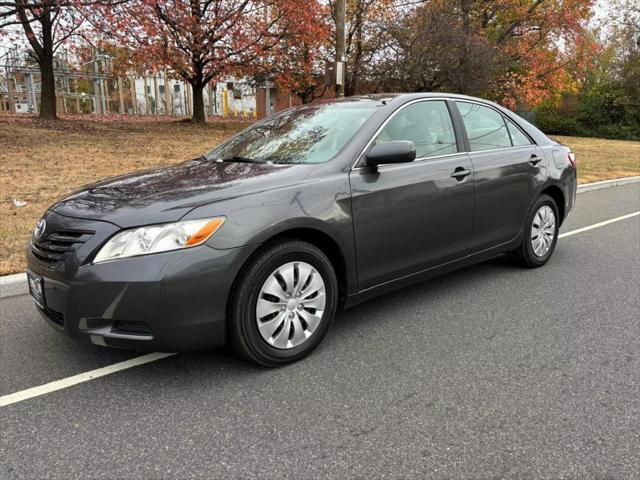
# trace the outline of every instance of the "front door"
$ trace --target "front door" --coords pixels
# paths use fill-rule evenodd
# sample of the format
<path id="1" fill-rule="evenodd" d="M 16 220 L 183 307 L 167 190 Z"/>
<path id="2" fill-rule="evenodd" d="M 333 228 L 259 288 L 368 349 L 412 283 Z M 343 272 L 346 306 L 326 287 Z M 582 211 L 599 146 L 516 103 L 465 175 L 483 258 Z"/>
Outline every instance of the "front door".
<path id="1" fill-rule="evenodd" d="M 356 167 L 350 174 L 352 205 L 359 285 L 362 290 L 442 264 L 465 255 L 470 248 L 474 195 L 472 165 L 467 154 L 459 151 L 454 129 L 447 103 L 442 100 L 427 100 L 409 104 L 396 111 L 372 143 L 400 140 L 410 140 L 416 144 L 416 160 L 410 163 L 379 166 L 377 170 Z"/>

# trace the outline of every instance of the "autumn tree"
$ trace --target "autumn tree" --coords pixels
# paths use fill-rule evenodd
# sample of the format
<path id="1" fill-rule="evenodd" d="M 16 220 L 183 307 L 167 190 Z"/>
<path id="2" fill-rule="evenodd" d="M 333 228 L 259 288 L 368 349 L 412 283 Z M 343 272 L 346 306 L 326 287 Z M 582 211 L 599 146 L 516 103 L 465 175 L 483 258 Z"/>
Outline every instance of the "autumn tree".
<path id="1" fill-rule="evenodd" d="M 133 0 L 125 5 L 114 8 L 96 8 L 87 12 L 91 22 L 101 32 L 132 49 L 136 54 L 139 62 L 146 63 L 151 67 L 166 66 L 191 85 L 193 92 L 193 121 L 202 124 L 205 120 L 203 89 L 211 81 L 228 75 L 243 76 L 252 74 L 253 65 L 262 57 L 276 51 L 276 47 L 283 41 L 290 41 L 307 28 L 300 3 L 294 0 Z"/>
<path id="2" fill-rule="evenodd" d="M 6 35 L 10 28 L 15 26 L 22 30 L 39 68 L 41 76 L 41 89 L 39 118 L 52 120 L 57 118 L 54 70 L 54 56 L 59 47 L 76 34 L 83 24 L 83 20 L 77 7 L 80 1 L 72 0 L 16 0 L 0 2 L 0 27 Z"/>
<path id="3" fill-rule="evenodd" d="M 586 24 L 591 15 L 592 0 L 521 0 L 517 1 L 497 0 L 431 0 L 420 3 L 391 28 L 393 54 L 384 66 L 381 82 L 384 89 L 406 84 L 411 90 L 449 90 L 463 93 L 490 96 L 514 108 L 518 102 L 526 109 L 571 85 L 573 72 L 578 70 L 593 52 Z"/>
<path id="4" fill-rule="evenodd" d="M 298 21 L 305 26 L 294 35 L 287 36 L 278 45 L 254 62 L 253 67 L 254 73 L 253 78 L 255 83 L 259 85 L 269 80 L 295 95 L 305 104 L 323 96 L 327 89 L 323 81 L 325 66 L 332 56 L 328 47 L 331 43 L 331 30 L 328 9 L 317 1 L 309 1 L 298 13 Z"/>
<path id="5" fill-rule="evenodd" d="M 598 47 L 590 33 L 588 23 L 592 16 L 593 0 L 528 0 L 521 3 L 515 3 L 509 8 L 499 4 L 481 9 L 482 15 L 490 20 L 482 26 L 489 43 L 505 52 L 505 59 L 499 71 L 493 91 L 496 98 L 512 108 L 519 107 L 529 109 L 545 100 L 553 99 L 558 100 L 561 93 L 575 90 L 578 81 L 590 67 L 591 59 Z"/>
<path id="6" fill-rule="evenodd" d="M 490 45 L 485 36 L 472 25 L 471 17 L 473 4 L 468 0 L 459 1 L 455 5 L 443 0 L 434 0 L 406 12 L 395 25 L 390 26 L 389 34 L 393 37 L 386 56 L 379 62 L 378 69 L 381 74 L 376 78 L 381 89 L 419 91 L 443 90 L 471 94 L 476 94 L 487 90 L 496 73 L 496 65 L 501 61 L 502 52 Z"/>
<path id="7" fill-rule="evenodd" d="M 416 0 L 411 0 L 407 2 L 391 0 L 347 0 L 346 13 L 346 25 L 345 54 L 346 58 L 345 73 L 345 96 L 355 95 L 361 86 L 363 80 L 369 80 L 375 76 L 374 71 L 378 62 L 385 53 L 391 38 L 388 33 L 391 25 L 405 13 L 401 5 L 405 3 L 414 3 Z M 336 18 L 335 11 L 336 0 L 328 0 L 334 23 Z M 335 27 L 331 38 L 335 38 Z M 364 90 L 368 89 L 365 85 Z"/>
<path id="8" fill-rule="evenodd" d="M 640 4 L 631 0 L 612 0 L 605 10 L 601 12 L 600 17 L 591 23 L 595 26 L 593 34 L 599 40 L 599 49 L 590 56 L 588 66 L 583 71 L 571 74 L 576 83 L 576 89 L 564 94 L 559 102 L 545 102 L 536 109 L 536 121 L 547 131 L 558 134 L 592 136 L 621 139 L 640 140 Z"/>
<path id="9" fill-rule="evenodd" d="M 606 50 L 610 54 L 609 61 L 604 64 L 610 77 L 610 82 L 617 84 L 627 98 L 629 102 L 635 102 L 636 111 L 640 112 L 640 4 L 632 0 L 611 0 L 610 5 L 611 10 L 607 18 L 603 20 L 605 24 L 601 27 L 604 37 L 604 46 Z"/>
<path id="10" fill-rule="evenodd" d="M 286 65 L 286 68 L 279 72 L 276 78 L 276 83 L 295 95 L 299 97 L 303 104 L 310 103 L 316 99 L 321 98 L 328 89 L 328 85 L 323 85 L 318 81 L 324 77 L 319 67 L 325 62 L 319 62 L 317 52 L 312 46 L 303 42 L 298 47 L 292 62 Z"/>

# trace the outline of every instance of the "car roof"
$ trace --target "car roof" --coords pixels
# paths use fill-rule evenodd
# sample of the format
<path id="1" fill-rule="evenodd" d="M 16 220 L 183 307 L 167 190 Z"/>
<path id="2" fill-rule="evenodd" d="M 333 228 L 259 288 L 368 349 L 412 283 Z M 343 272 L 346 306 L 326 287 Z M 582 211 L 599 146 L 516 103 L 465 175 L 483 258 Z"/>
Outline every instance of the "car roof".
<path id="1" fill-rule="evenodd" d="M 379 102 L 383 105 L 389 105 L 389 108 L 394 109 L 411 101 L 420 99 L 437 98 L 441 98 L 455 100 L 463 100 L 481 103 L 495 108 L 522 127 L 532 136 L 538 145 L 553 143 L 543 132 L 529 122 L 508 109 L 492 101 L 481 98 L 454 93 L 438 92 L 418 92 L 416 93 L 380 93 L 347 97 L 324 99 L 314 103 L 325 104 L 350 103 L 354 104 L 358 102 Z"/>
<path id="2" fill-rule="evenodd" d="M 323 104 L 356 102 L 369 101 L 374 101 L 386 103 L 404 103 L 412 100 L 424 98 L 442 98 L 474 101 L 489 104 L 500 107 L 501 106 L 489 100 L 477 97 L 453 93 L 441 92 L 426 92 L 404 93 L 397 92 L 393 93 L 379 93 L 338 98 L 331 98 L 323 99 L 314 103 L 319 103 Z"/>

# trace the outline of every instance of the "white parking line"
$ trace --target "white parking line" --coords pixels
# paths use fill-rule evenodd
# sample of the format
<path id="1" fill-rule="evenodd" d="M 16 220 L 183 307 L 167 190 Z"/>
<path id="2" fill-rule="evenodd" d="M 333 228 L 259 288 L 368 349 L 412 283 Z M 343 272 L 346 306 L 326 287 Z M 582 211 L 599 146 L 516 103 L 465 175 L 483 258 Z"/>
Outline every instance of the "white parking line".
<path id="1" fill-rule="evenodd" d="M 20 391 L 0 397 L 0 407 L 9 405 L 69 387 L 114 373 L 175 355 L 175 353 L 152 353 L 90 371 L 52 382 L 39 386 Z M 640 215 L 640 210 L 632 213 L 611 219 L 588 226 L 560 234 L 558 238 L 562 238 L 605 226 L 609 224 Z"/>
<path id="2" fill-rule="evenodd" d="M 558 238 L 562 238 L 570 236 L 581 233 L 586 231 L 605 226 L 609 224 L 630 218 L 636 216 L 640 215 L 640 210 L 632 213 L 611 219 L 588 226 L 560 234 Z"/>
<path id="3" fill-rule="evenodd" d="M 39 386 L 20 391 L 0 397 L 0 407 L 5 406 L 66 388 L 114 373 L 175 355 L 175 353 L 152 353 L 137 357 L 124 361 L 55 381 Z"/>

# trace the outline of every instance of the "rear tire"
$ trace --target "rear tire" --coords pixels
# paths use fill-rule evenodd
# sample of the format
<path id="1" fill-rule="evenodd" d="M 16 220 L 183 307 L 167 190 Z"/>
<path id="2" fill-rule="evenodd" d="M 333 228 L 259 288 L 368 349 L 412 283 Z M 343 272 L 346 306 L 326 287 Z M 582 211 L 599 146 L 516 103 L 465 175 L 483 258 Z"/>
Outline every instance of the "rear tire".
<path id="1" fill-rule="evenodd" d="M 512 253 L 516 264 L 528 268 L 537 268 L 543 266 L 551 257 L 553 253 L 557 242 L 560 220 L 558 214 L 558 208 L 553 198 L 545 194 L 537 198 L 526 221 L 524 233 L 520 246 Z"/>
<path id="2" fill-rule="evenodd" d="M 241 272 L 235 284 L 228 309 L 229 343 L 239 354 L 254 362 L 267 367 L 275 367 L 299 360 L 313 351 L 324 337 L 335 314 L 338 296 L 338 284 L 336 274 L 330 261 L 322 251 L 313 245 L 299 240 L 284 240 L 264 247 Z"/>

